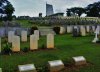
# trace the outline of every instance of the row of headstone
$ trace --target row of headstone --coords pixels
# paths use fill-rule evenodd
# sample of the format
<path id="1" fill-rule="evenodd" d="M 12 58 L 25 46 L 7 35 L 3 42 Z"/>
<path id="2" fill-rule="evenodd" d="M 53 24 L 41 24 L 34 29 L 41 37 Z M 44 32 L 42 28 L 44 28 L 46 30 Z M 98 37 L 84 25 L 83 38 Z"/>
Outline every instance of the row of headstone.
<path id="1" fill-rule="evenodd" d="M 74 26 L 73 29 L 72 33 L 74 37 L 75 36 L 84 36 L 88 35 L 88 33 L 92 35 L 93 35 L 96 29 L 95 25 L 94 27 L 93 25 L 90 29 L 89 26 L 85 27 L 86 26 Z M 100 33 L 100 26 L 96 26 L 99 28 L 98 30 Z"/>
<path id="2" fill-rule="evenodd" d="M 87 26 L 83 26 L 83 25 L 81 25 L 79 26 L 79 25 L 76 25 L 79 28 L 81 29 L 82 28 L 82 29 L 84 28 L 86 30 L 86 32 L 91 32 L 92 31 L 94 32 L 96 28 L 96 26 L 89 26 L 88 24 Z M 72 33 L 73 28 L 76 26 L 67 26 L 67 33 Z M 83 27 L 83 28 L 82 27 Z"/>
<path id="3" fill-rule="evenodd" d="M 64 63 L 63 64 L 62 60 L 56 60 L 52 61 L 48 61 L 48 65 L 47 63 L 49 71 L 52 72 L 58 72 L 65 68 Z M 24 65 L 18 65 L 18 68 L 20 72 L 37 72 L 36 69 L 35 65 L 33 64 L 28 64 Z M 87 62 L 85 58 L 86 57 L 80 56 L 76 57 L 72 57 L 73 61 L 75 66 L 79 66 L 87 64 Z"/>
<path id="4" fill-rule="evenodd" d="M 37 33 L 32 35 L 30 35 L 30 50 L 37 50 L 38 49 L 38 45 L 39 35 L 37 30 Z M 17 36 L 14 35 L 12 39 L 12 51 L 15 52 L 19 52 L 20 50 L 20 38 L 21 37 Z M 48 49 L 53 48 L 54 48 L 54 35 L 52 34 L 48 34 L 47 37 L 47 47 Z"/>

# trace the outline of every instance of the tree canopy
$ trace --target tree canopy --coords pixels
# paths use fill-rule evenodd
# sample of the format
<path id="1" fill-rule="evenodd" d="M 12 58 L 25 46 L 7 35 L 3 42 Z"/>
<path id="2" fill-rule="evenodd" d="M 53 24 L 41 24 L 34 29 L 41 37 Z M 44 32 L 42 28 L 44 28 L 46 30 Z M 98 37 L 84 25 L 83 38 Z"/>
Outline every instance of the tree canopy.
<path id="1" fill-rule="evenodd" d="M 67 16 L 71 16 L 71 13 L 76 14 L 78 14 L 79 18 L 84 12 L 85 14 L 86 12 L 87 16 L 92 17 L 100 17 L 100 1 L 96 2 L 92 4 L 89 4 L 88 6 L 84 8 L 80 7 L 75 7 L 68 9 L 67 9 L 66 13 L 67 11 Z"/>
<path id="2" fill-rule="evenodd" d="M 70 13 L 77 14 L 79 17 L 83 14 L 81 13 L 85 13 L 85 9 L 80 7 L 72 7 L 74 8 L 67 9 L 68 15 L 72 14 Z"/>
<path id="3" fill-rule="evenodd" d="M 0 0 L 0 18 L 4 20 L 11 20 L 12 19 L 12 15 L 15 10 L 14 9 L 13 5 L 7 0 Z"/>

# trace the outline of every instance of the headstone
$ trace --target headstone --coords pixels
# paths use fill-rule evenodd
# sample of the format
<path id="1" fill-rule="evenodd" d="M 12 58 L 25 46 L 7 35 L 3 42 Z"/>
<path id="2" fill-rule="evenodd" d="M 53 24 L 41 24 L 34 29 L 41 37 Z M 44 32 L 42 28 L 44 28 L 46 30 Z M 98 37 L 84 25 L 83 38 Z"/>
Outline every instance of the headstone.
<path id="1" fill-rule="evenodd" d="M 73 37 L 77 37 L 80 36 L 80 31 L 78 27 L 76 26 L 74 26 L 73 29 Z"/>
<path id="2" fill-rule="evenodd" d="M 53 61 L 48 61 L 48 65 L 50 72 L 58 72 L 64 68 L 64 65 L 62 61 L 60 60 L 55 60 Z"/>
<path id="3" fill-rule="evenodd" d="M 34 50 L 38 49 L 38 41 L 36 35 L 30 35 L 30 50 Z"/>
<path id="4" fill-rule="evenodd" d="M 86 26 L 87 33 L 88 32 L 90 32 L 90 26 Z"/>
<path id="5" fill-rule="evenodd" d="M 20 72 L 37 72 L 35 67 L 34 64 L 27 64 L 25 65 L 18 65 L 19 71 Z"/>
<path id="6" fill-rule="evenodd" d="M 80 27 L 81 33 L 82 36 L 86 36 L 86 31 L 84 26 L 82 26 Z"/>
<path id="7" fill-rule="evenodd" d="M 27 31 L 22 31 L 21 34 L 21 41 L 23 42 L 27 42 Z"/>
<path id="8" fill-rule="evenodd" d="M 34 36 L 35 34 L 38 41 L 39 39 L 39 30 L 35 30 L 34 32 Z"/>
<path id="9" fill-rule="evenodd" d="M 9 31 L 8 34 L 8 42 L 11 43 L 12 43 L 12 40 L 14 35 L 14 31 Z"/>
<path id="10" fill-rule="evenodd" d="M 2 68 L 0 68 L 0 72 L 2 72 Z"/>
<path id="11" fill-rule="evenodd" d="M 98 35 L 100 34 L 99 27 L 98 25 L 95 32 L 95 37 L 93 41 L 91 42 L 95 43 L 99 41 Z"/>
<path id="12" fill-rule="evenodd" d="M 67 26 L 67 33 L 71 33 L 72 31 L 72 27 L 71 26 Z"/>
<path id="13" fill-rule="evenodd" d="M 12 51 L 15 52 L 19 52 L 20 50 L 20 37 L 18 36 L 13 36 L 12 47 Z"/>
<path id="14" fill-rule="evenodd" d="M 73 57 L 73 60 L 76 66 L 79 65 L 83 65 L 87 63 L 85 58 L 83 56 L 79 56 L 77 57 Z"/>
<path id="15" fill-rule="evenodd" d="M 60 27 L 60 34 L 64 34 L 66 31 L 67 30 L 63 27 Z"/>
<path id="16" fill-rule="evenodd" d="M 47 37 L 47 48 L 54 48 L 54 34 L 48 34 Z"/>
<path id="17" fill-rule="evenodd" d="M 94 33 L 95 31 L 95 26 L 92 26 L 92 29 Z"/>
<path id="18" fill-rule="evenodd" d="M 0 54 L 2 50 L 1 49 L 1 37 L 0 40 Z"/>

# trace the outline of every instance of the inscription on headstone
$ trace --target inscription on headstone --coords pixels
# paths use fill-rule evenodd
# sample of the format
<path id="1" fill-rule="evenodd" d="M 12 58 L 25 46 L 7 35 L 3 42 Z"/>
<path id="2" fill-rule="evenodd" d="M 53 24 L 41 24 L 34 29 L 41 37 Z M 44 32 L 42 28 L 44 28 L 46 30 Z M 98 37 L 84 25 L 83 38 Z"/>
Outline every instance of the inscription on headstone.
<path id="1" fill-rule="evenodd" d="M 77 57 L 73 57 L 73 59 L 75 63 L 75 65 L 83 65 L 87 63 L 85 58 L 83 56 L 79 56 Z"/>
<path id="2" fill-rule="evenodd" d="M 35 67 L 34 64 L 27 64 L 25 65 L 19 65 L 18 67 L 20 72 L 37 72 Z"/>
<path id="3" fill-rule="evenodd" d="M 49 67 L 50 72 L 58 72 L 64 68 L 64 65 L 62 61 L 60 60 L 55 60 L 53 61 L 48 61 Z"/>

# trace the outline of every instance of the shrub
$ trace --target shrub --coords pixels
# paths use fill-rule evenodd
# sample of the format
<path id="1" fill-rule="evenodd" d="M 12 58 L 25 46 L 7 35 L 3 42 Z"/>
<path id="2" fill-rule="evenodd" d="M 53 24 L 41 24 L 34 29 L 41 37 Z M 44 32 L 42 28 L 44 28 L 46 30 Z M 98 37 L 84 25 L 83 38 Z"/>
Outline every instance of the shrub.
<path id="1" fill-rule="evenodd" d="M 29 50 L 29 48 L 27 47 L 25 47 L 21 50 L 24 52 L 28 52 Z"/>
<path id="2" fill-rule="evenodd" d="M 34 34 L 34 30 L 38 30 L 39 29 L 35 26 L 33 27 L 31 27 L 30 32 L 30 34 Z"/>
<path id="3" fill-rule="evenodd" d="M 9 54 L 13 51 L 10 49 L 12 47 L 8 44 L 10 43 L 6 43 L 4 46 L 4 49 L 2 51 L 3 54 Z"/>
<path id="4" fill-rule="evenodd" d="M 60 27 L 54 27 L 53 30 L 56 34 L 59 34 L 60 32 Z"/>

